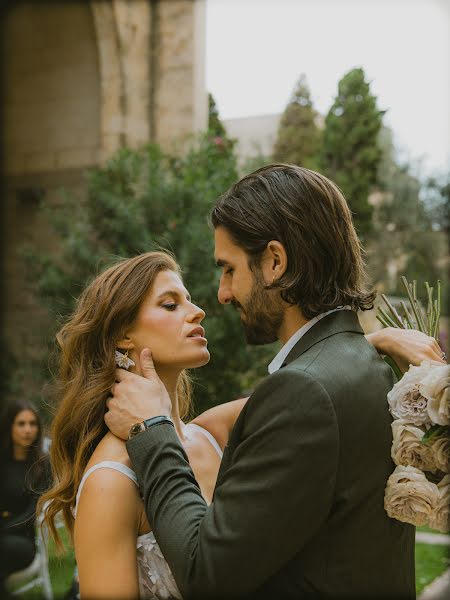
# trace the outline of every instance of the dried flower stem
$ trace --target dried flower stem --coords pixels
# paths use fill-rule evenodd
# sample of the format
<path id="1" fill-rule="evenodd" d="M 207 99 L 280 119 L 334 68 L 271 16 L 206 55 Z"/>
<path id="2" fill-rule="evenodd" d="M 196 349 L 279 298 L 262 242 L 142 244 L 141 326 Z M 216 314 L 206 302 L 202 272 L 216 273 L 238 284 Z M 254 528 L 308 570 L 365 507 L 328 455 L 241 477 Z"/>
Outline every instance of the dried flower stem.
<path id="1" fill-rule="evenodd" d="M 404 324 L 400 316 L 396 310 L 384 294 L 381 294 L 381 296 L 384 301 L 388 307 L 391 313 L 391 319 L 393 319 L 396 323 L 396 325 L 392 325 L 402 328 L 404 328 Z M 382 310 L 384 309 L 380 309 L 380 313 Z"/>
<path id="2" fill-rule="evenodd" d="M 416 280 L 414 280 L 412 285 L 408 283 L 406 277 L 402 276 L 401 279 L 407 292 L 411 307 L 414 313 L 418 328 L 421 332 L 426 333 L 426 329 L 421 309 L 417 301 L 416 292 Z"/>
<path id="3" fill-rule="evenodd" d="M 405 314 L 405 321 L 410 329 L 414 329 L 416 328 L 416 324 L 413 319 L 413 318 L 410 314 L 406 305 L 404 301 L 401 301 L 400 304 Z"/>
<path id="4" fill-rule="evenodd" d="M 401 300 L 400 305 L 404 313 L 403 318 L 398 312 L 385 295 L 381 293 L 381 296 L 387 306 L 388 312 L 379 306 L 376 318 L 386 327 L 393 327 L 405 329 L 416 329 L 428 335 L 434 337 L 438 342 L 439 328 L 439 323 L 441 307 L 441 283 L 439 279 L 437 282 L 437 299 L 433 299 L 434 288 L 430 286 L 428 282 L 425 282 L 426 291 L 428 300 L 427 304 L 426 315 L 421 307 L 417 298 L 417 283 L 415 279 L 411 285 L 403 275 L 401 279 L 407 293 L 410 307 L 412 314 L 409 310 L 405 302 Z"/>

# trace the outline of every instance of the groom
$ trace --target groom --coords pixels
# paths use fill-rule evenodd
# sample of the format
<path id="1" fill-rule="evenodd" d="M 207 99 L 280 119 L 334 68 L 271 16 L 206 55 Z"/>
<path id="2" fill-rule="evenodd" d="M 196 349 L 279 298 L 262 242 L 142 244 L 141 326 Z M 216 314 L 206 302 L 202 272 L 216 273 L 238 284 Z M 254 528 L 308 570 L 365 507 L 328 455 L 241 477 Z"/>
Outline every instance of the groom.
<path id="1" fill-rule="evenodd" d="M 389 519 L 383 509 L 384 486 L 394 467 L 390 459 L 391 431 L 386 396 L 393 384 L 392 373 L 363 335 L 356 312 L 371 308 L 374 295 L 367 291 L 361 250 L 348 207 L 338 188 L 322 175 L 293 165 L 268 165 L 243 178 L 219 199 L 210 217 L 215 230 L 215 255 L 222 272 L 218 294 L 219 302 L 233 304 L 239 312 L 249 344 L 265 344 L 279 339 L 283 347 L 269 366 L 269 375 L 254 391 L 236 423 L 224 453 L 211 506 L 206 506 L 170 419 L 170 399 L 147 356 L 146 378 L 128 373 L 116 387 L 104 420 L 115 434 L 125 438 L 134 426 L 127 448 L 142 490 L 148 518 L 184 599 L 221 598 L 295 599 L 308 597 L 414 598 L 414 527 Z"/>

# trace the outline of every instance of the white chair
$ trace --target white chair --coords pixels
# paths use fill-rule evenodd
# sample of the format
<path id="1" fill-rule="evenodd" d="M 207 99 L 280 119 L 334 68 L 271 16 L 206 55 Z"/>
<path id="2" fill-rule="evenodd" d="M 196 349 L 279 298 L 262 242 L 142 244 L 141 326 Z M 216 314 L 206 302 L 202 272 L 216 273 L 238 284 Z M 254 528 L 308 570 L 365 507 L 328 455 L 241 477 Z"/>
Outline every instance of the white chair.
<path id="1" fill-rule="evenodd" d="M 31 564 L 23 570 L 14 573 L 8 577 L 8 585 L 13 585 L 24 584 L 16 587 L 10 592 L 14 595 L 19 595 L 38 585 L 42 587 L 44 600 L 53 600 L 53 592 L 50 579 L 48 567 L 48 549 L 47 545 L 48 539 L 48 531 L 46 526 L 43 522 L 43 513 L 36 518 L 36 554 Z"/>

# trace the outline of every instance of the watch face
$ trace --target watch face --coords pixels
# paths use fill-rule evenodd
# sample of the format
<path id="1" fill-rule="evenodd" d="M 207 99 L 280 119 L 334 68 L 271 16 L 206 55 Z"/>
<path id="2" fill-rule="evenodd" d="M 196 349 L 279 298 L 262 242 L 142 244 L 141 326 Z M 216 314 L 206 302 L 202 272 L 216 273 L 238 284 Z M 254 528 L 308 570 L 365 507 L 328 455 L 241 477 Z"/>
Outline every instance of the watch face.
<path id="1" fill-rule="evenodd" d="M 140 422 L 135 424 L 131 427 L 129 434 L 129 438 L 130 438 L 137 434 L 145 429 L 144 423 Z"/>

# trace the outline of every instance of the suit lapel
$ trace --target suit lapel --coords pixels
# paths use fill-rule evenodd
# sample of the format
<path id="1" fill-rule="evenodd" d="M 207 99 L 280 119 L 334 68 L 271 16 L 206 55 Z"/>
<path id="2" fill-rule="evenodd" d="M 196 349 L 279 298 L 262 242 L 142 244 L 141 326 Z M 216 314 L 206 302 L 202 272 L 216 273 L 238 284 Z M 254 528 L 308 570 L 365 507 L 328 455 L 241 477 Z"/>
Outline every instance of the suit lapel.
<path id="1" fill-rule="evenodd" d="M 349 310 L 340 310 L 324 317 L 309 330 L 305 334 L 292 349 L 283 363 L 282 367 L 292 362 L 314 345 L 333 335 L 344 332 L 351 332 L 363 335 L 364 333 L 361 327 L 356 312 Z M 245 421 L 245 415 L 247 406 L 245 406 L 237 420 L 230 436 L 229 442 L 224 451 L 217 479 L 216 486 L 220 484 L 224 475 L 230 466 L 235 447 L 238 445 L 242 435 L 242 431 Z"/>
<path id="2" fill-rule="evenodd" d="M 346 332 L 351 332 L 364 335 L 358 319 L 357 313 L 352 310 L 343 309 L 332 313 L 323 318 L 310 329 L 304 335 L 291 350 L 283 363 L 282 367 L 289 364 L 313 346 L 327 338 L 336 334 Z"/>

